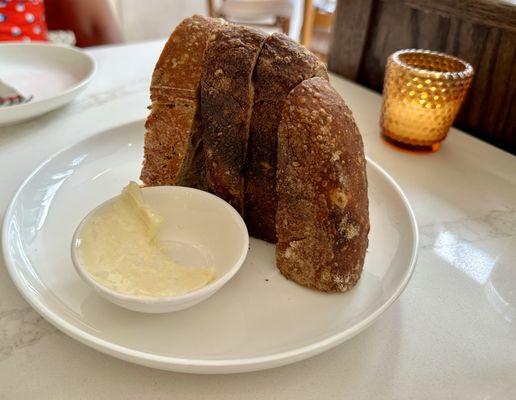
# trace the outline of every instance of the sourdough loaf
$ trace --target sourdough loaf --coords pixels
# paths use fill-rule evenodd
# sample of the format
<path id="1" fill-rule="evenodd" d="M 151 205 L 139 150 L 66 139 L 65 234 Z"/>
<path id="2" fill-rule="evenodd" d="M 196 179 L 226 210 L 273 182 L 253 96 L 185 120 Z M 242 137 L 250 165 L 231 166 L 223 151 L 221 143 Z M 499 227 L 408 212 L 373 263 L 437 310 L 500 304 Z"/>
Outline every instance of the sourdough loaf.
<path id="1" fill-rule="evenodd" d="M 281 34 L 274 34 L 268 37 L 262 32 L 209 18 L 194 16 L 183 21 L 171 35 L 154 70 L 151 86 L 151 112 L 146 122 L 145 155 L 141 178 L 146 185 L 184 185 L 212 191 L 243 213 L 251 235 L 276 243 L 276 265 L 286 277 L 302 285 L 327 292 L 344 291 L 355 285 L 360 276 L 368 243 L 369 220 L 365 163 L 362 141 L 350 111 L 327 81 L 326 69 L 310 52 Z"/>
<path id="2" fill-rule="evenodd" d="M 246 158 L 250 119 L 253 105 L 253 93 L 252 76 L 259 53 L 267 36 L 262 32 L 246 27 L 230 24 L 223 24 L 214 29 L 205 51 L 201 84 L 201 110 L 203 126 L 203 141 L 206 164 L 206 176 L 209 188 L 215 194 L 229 202 L 234 208 L 242 214 L 244 209 L 244 186 L 243 169 Z"/>
<path id="3" fill-rule="evenodd" d="M 204 52 L 211 31 L 217 26 L 222 24 L 222 20 L 207 18 L 196 15 L 183 21 L 174 31 L 167 42 L 154 69 L 151 85 L 151 112 L 146 122 L 146 130 L 144 152 L 144 160 L 141 177 L 145 185 L 162 185 L 185 184 L 192 186 L 203 186 L 199 182 L 199 176 L 190 170 L 199 171 L 204 170 L 202 152 L 198 148 L 201 137 L 199 106 L 198 98 Z"/>
<path id="4" fill-rule="evenodd" d="M 354 286 L 360 277 L 368 242 L 369 222 L 366 171 L 362 140 L 350 110 L 336 91 L 323 78 L 313 78 L 304 81 L 291 91 L 286 100 L 278 133 L 278 151 L 277 184 L 278 205 L 276 217 L 277 237 L 276 255 L 277 265 L 284 276 L 302 285 L 328 292 L 343 292 Z"/>
<path id="5" fill-rule="evenodd" d="M 277 132 L 284 101 L 288 94 L 293 88 L 304 80 L 316 76 L 327 78 L 326 68 L 319 59 L 305 48 L 282 33 L 275 33 L 268 37 L 259 56 L 254 73 L 254 103 L 250 129 L 249 141 L 245 175 L 245 221 L 252 236 L 274 243 L 276 242 L 276 234 L 275 219 L 277 202 L 276 189 Z"/>

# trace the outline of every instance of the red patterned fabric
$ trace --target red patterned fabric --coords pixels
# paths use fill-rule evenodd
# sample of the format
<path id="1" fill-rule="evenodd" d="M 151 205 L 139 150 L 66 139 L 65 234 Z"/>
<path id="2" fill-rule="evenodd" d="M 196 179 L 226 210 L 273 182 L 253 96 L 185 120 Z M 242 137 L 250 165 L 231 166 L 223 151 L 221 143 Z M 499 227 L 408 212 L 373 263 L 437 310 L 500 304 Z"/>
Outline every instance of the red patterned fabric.
<path id="1" fill-rule="evenodd" d="M 47 29 L 45 19 L 43 0 L 0 0 L 0 41 L 47 41 Z"/>

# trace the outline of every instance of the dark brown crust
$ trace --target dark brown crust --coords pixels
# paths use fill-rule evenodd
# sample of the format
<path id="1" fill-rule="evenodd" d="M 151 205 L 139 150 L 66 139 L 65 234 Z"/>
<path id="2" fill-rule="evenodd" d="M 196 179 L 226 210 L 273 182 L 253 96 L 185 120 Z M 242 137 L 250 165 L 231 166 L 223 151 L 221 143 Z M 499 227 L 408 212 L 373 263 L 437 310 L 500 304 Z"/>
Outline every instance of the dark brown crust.
<path id="1" fill-rule="evenodd" d="M 182 177 L 178 185 L 190 187 L 195 188 L 206 191 L 209 191 L 208 185 L 206 179 L 205 165 L 204 150 L 202 140 L 198 146 L 194 154 L 190 167 Z"/>
<path id="2" fill-rule="evenodd" d="M 191 172 L 194 155 L 201 138 L 200 119 L 198 98 L 203 56 L 210 33 L 216 25 L 222 24 L 221 20 L 213 19 L 196 15 L 184 20 L 173 32 L 166 44 L 155 67 L 151 84 L 151 112 L 146 122 L 146 129 L 143 166 L 140 179 L 147 185 L 163 185 L 184 184 L 185 176 L 194 177 Z M 195 187 L 200 185 L 194 179 L 190 184 Z"/>
<path id="3" fill-rule="evenodd" d="M 151 85 L 151 112 L 146 122 L 145 157 L 141 178 L 146 185 L 185 185 L 211 191 L 228 201 L 245 217 L 252 235 L 273 242 L 277 239 L 276 254 L 277 266 L 286 277 L 302 285 L 328 292 L 341 292 L 353 287 L 360 277 L 368 242 L 369 223 L 366 174 L 362 140 L 349 109 L 327 82 L 326 69 L 313 55 L 280 33 L 269 36 L 253 29 L 223 23 L 219 20 L 195 16 L 182 22 L 168 41 L 156 66 Z"/>
<path id="4" fill-rule="evenodd" d="M 230 24 L 218 26 L 213 32 L 207 46 L 204 59 L 204 69 L 201 81 L 201 110 L 204 128 L 203 139 L 205 154 L 207 182 L 211 191 L 228 202 L 242 214 L 244 206 L 244 186 L 243 169 L 246 158 L 249 127 L 253 102 L 253 88 L 251 79 L 258 55 L 267 36 L 262 32 L 246 27 Z"/>
<path id="5" fill-rule="evenodd" d="M 197 15 L 183 20 L 175 29 L 166 43 L 156 64 L 151 81 L 151 97 L 163 104 L 178 98 L 197 100 L 198 96 L 200 79 L 202 74 L 202 63 L 206 46 L 210 33 L 216 25 L 220 24 L 221 20 L 209 18 Z"/>
<path id="6" fill-rule="evenodd" d="M 360 277 L 368 244 L 369 221 L 366 171 L 362 140 L 350 110 L 336 91 L 322 78 L 312 78 L 301 83 L 289 94 L 284 107 L 278 133 L 278 157 L 277 180 L 278 206 L 276 219 L 278 242 L 276 248 L 277 267 L 287 278 L 305 286 L 328 292 L 343 292 L 354 286 Z"/>
<path id="7" fill-rule="evenodd" d="M 252 236 L 274 243 L 276 242 L 276 234 L 275 219 L 277 203 L 276 189 L 277 132 L 285 99 L 291 90 L 303 80 L 316 76 L 322 76 L 327 79 L 326 69 L 319 59 L 305 48 L 282 33 L 274 33 L 266 40 L 257 62 L 253 79 L 255 92 L 253 114 L 251 119 L 245 177 L 245 221 Z"/>

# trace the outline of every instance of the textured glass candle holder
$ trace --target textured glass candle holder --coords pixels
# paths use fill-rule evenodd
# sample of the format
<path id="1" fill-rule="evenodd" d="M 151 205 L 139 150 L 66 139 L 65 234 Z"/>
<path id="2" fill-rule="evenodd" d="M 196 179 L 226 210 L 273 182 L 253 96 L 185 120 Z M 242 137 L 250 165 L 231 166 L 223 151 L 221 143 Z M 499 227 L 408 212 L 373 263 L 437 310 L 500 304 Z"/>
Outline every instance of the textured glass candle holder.
<path id="1" fill-rule="evenodd" d="M 388 58 L 384 82 L 382 114 L 381 119 L 382 135 L 386 140 L 399 146 L 415 150 L 432 151 L 437 151 L 445 138 L 453 122 L 472 80 L 473 74 L 473 69 L 471 65 L 461 59 L 440 53 L 426 50 L 409 49 L 396 52 Z"/>

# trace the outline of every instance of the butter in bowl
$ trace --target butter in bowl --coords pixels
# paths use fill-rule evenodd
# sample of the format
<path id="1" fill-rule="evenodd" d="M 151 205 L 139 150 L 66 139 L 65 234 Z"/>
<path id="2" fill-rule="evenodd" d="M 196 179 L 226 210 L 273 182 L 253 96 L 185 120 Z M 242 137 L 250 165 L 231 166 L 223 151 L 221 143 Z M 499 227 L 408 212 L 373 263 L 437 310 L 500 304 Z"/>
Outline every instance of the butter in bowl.
<path id="1" fill-rule="evenodd" d="M 190 307 L 208 298 L 230 280 L 243 264 L 248 250 L 249 238 L 246 226 L 238 212 L 227 203 L 214 195 L 195 189 L 177 186 L 146 187 L 142 189 L 134 182 L 130 182 L 119 195 L 103 203 L 88 214 L 78 226 L 72 240 L 71 253 L 74 266 L 81 278 L 102 296 L 113 303 L 131 310 L 150 313 L 159 313 L 177 311 Z"/>

